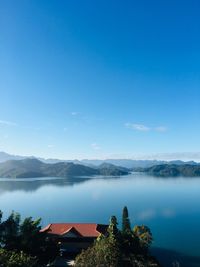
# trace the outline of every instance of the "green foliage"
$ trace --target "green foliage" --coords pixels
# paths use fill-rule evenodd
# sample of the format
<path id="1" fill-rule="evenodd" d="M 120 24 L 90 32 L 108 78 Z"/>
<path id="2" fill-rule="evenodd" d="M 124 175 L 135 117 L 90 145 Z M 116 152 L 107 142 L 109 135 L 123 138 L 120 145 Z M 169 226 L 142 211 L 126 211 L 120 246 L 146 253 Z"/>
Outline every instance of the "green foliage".
<path id="1" fill-rule="evenodd" d="M 110 240 L 117 240 L 119 237 L 120 233 L 117 227 L 118 224 L 117 219 L 115 216 L 111 216 L 110 221 L 110 223 L 108 228 L 108 232 Z"/>
<path id="2" fill-rule="evenodd" d="M 198 165 L 182 164 L 184 165 L 170 164 L 159 164 L 161 165 L 157 165 L 147 168 L 142 169 L 139 171 L 143 171 L 151 175 L 157 176 L 160 177 L 177 177 L 181 176 L 188 177 L 200 177 L 200 166 Z"/>
<path id="3" fill-rule="evenodd" d="M 46 233 L 40 233 L 41 228 L 40 223 L 41 223 L 41 219 L 34 220 L 30 217 L 26 218 L 21 222 L 19 214 L 12 212 L 10 216 L 4 221 L 0 223 L 0 243 L 1 247 L 8 251 L 14 251 L 18 253 L 22 252 L 33 257 L 37 256 L 39 262 L 43 263 L 48 262 L 55 258 L 58 252 L 58 248 L 52 241 L 48 239 Z M 2 212 L 0 212 L 1 216 L 2 218 Z M 15 255 L 18 257 L 18 254 Z"/>
<path id="4" fill-rule="evenodd" d="M 85 251 L 84 251 L 76 258 L 76 262 L 75 266 L 81 266 L 85 267 L 85 266 L 89 267 L 100 266 L 108 267 L 121 266 L 120 261 L 121 257 L 120 252 L 117 246 L 113 245 L 113 242 L 109 242 L 108 238 L 105 237 L 99 241 L 95 242 L 94 246 L 91 247 Z"/>
<path id="5" fill-rule="evenodd" d="M 23 252 L 18 252 L 8 251 L 4 249 L 0 249 L 0 266 L 3 267 L 36 267 L 38 266 L 37 261 L 35 257 L 32 257 L 27 255 Z"/>
<path id="6" fill-rule="evenodd" d="M 4 248 L 11 250 L 14 249 L 18 248 L 19 240 L 19 231 L 20 215 L 17 213 L 12 212 L 10 216 L 7 219 L 7 220 L 1 223 L 1 244 L 3 244 Z"/>
<path id="7" fill-rule="evenodd" d="M 145 249 L 144 250 L 144 252 L 145 250 L 146 252 L 152 243 L 153 239 L 152 234 L 150 230 L 151 229 L 144 225 L 140 226 L 135 226 L 133 230 L 133 233 L 138 237 L 140 244 L 141 248 Z"/>
<path id="8" fill-rule="evenodd" d="M 131 231 L 131 227 L 129 218 L 128 211 L 127 207 L 126 206 L 123 208 L 122 221 L 122 232 L 124 233 L 129 232 Z"/>
<path id="9" fill-rule="evenodd" d="M 1 210 L 0 211 L 0 224 L 2 219 L 3 214 Z"/>
<path id="10" fill-rule="evenodd" d="M 76 257 L 75 264 L 76 267 L 119 267 L 123 266 L 130 267 L 158 267 L 159 265 L 154 258 L 150 257 L 147 253 L 149 247 L 152 241 L 152 236 L 149 228 L 145 226 L 137 226 L 133 232 L 130 228 L 126 228 L 121 232 L 117 227 L 117 220 L 115 216 L 111 216 L 110 223 L 107 232 L 109 232 L 105 236 L 101 234 L 94 243 L 94 245 L 89 248 Z M 126 208 L 123 212 L 124 218 L 128 219 L 128 209 Z"/>
<path id="11" fill-rule="evenodd" d="M 20 226 L 20 243 L 21 249 L 27 253 L 35 255 L 39 253 L 38 249 L 39 250 L 41 245 L 42 237 L 39 232 L 41 229 L 40 225 L 41 219 L 35 220 L 35 221 L 31 218 L 33 217 L 29 217 L 24 219 Z"/>
<path id="12" fill-rule="evenodd" d="M 76 262 L 75 266 L 82 267 L 80 266 L 86 267 L 84 266 L 90 267 L 99 266 L 109 267 L 122 266 L 120 260 L 121 262 L 121 254 L 120 252 L 118 240 L 119 236 L 119 231 L 117 228 L 117 220 L 115 216 L 112 216 L 110 220 L 110 224 L 108 228 L 108 235 L 103 237 L 102 233 L 100 236 L 95 242 L 93 246 L 84 251 L 76 258 Z"/>

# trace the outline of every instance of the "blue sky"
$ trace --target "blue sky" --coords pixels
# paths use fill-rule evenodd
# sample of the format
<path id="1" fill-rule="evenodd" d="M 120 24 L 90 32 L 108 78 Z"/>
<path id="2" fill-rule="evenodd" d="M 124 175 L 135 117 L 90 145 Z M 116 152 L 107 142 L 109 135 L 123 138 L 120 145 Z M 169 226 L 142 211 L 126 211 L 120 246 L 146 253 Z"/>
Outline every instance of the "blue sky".
<path id="1" fill-rule="evenodd" d="M 0 5 L 0 150 L 17 154 L 68 159 L 81 158 L 140 158 L 149 155 L 159 158 L 164 154 L 179 158 L 196 158 L 200 149 L 200 33 L 200 4 L 199 0 L 177 1 L 161 1 L 157 0 L 125 1 L 102 1 L 22 0 L 1 0 Z"/>

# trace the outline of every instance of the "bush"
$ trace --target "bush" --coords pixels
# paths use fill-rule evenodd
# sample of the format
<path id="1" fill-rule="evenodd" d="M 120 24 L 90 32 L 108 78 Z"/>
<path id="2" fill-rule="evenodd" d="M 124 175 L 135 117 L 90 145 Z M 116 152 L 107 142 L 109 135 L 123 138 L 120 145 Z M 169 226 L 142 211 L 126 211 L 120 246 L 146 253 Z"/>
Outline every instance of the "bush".
<path id="1" fill-rule="evenodd" d="M 38 267 L 38 263 L 35 257 L 32 257 L 27 255 L 23 252 L 18 252 L 8 251 L 4 249 L 0 249 L 0 266 L 3 267 Z"/>

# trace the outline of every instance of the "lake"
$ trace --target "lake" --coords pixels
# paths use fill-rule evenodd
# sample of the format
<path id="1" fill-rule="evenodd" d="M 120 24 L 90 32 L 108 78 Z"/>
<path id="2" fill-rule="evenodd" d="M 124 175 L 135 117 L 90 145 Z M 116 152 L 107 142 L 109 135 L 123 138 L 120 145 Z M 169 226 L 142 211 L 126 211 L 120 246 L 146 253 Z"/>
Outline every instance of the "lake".
<path id="1" fill-rule="evenodd" d="M 132 227 L 136 224 L 144 224 L 150 227 L 154 238 L 153 251 L 165 264 L 165 266 L 173 266 L 172 262 L 178 261 L 181 266 L 187 267 L 200 266 L 200 178 L 157 178 L 137 173 L 134 173 L 126 176 L 115 178 L 97 177 L 93 178 L 89 177 L 79 178 L 72 177 L 66 178 L 48 178 L 26 179 L 0 179 L 0 208 L 4 213 L 4 218 L 13 210 L 18 212 L 24 217 L 32 216 L 34 218 L 41 217 L 43 226 L 55 222 L 83 222 L 108 223 L 111 215 L 117 215 L 120 228 L 122 208 L 126 205 L 128 208 Z"/>

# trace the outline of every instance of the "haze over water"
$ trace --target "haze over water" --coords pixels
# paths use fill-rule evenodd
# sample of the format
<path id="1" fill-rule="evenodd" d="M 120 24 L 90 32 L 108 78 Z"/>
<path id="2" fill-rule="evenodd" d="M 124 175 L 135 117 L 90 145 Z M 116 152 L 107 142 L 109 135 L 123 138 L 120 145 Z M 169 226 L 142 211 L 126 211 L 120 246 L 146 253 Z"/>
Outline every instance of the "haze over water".
<path id="1" fill-rule="evenodd" d="M 127 204 L 132 225 L 137 224 L 146 224 L 151 228 L 154 238 L 153 246 L 171 250 L 193 256 L 199 256 L 200 222 L 200 196 L 199 192 L 200 178 L 157 178 L 136 173 L 127 176 L 116 178 L 106 178 L 102 177 L 90 178 L 78 178 L 72 177 L 66 178 L 16 179 L 18 180 L 0 179 L 0 208 L 4 213 L 5 218 L 13 210 L 19 212 L 23 217 L 32 216 L 35 218 L 41 217 L 43 226 L 53 222 L 84 222 L 107 223 L 111 215 L 116 215 L 118 219 L 120 228 L 121 222 L 121 216 L 122 208 Z M 200 260 L 198 264 L 193 266 L 200 266 Z"/>

